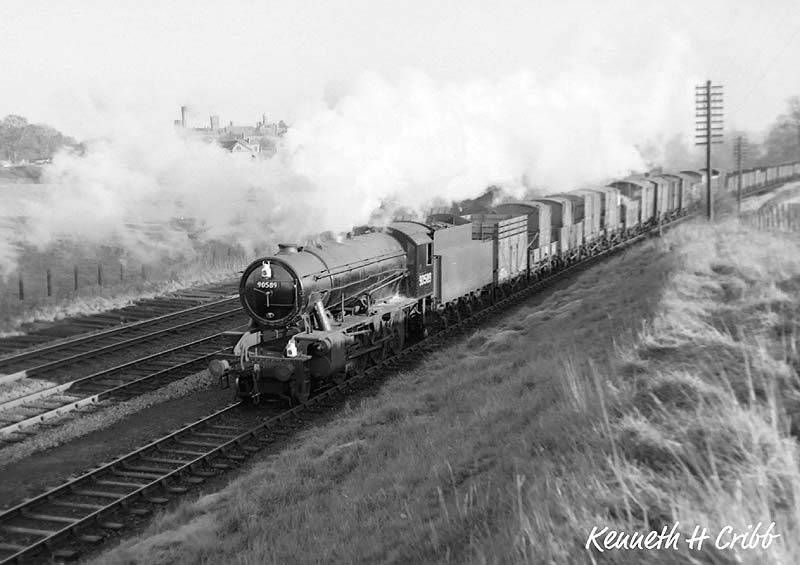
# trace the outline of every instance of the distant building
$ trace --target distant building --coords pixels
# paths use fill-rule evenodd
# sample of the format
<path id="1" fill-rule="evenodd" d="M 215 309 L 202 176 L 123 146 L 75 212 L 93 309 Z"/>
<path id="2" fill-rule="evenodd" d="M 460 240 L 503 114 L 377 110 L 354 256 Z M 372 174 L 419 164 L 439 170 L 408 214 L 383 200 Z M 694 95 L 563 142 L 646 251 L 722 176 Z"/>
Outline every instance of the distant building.
<path id="1" fill-rule="evenodd" d="M 229 152 L 234 154 L 249 155 L 255 158 L 260 151 L 260 148 L 258 144 L 250 144 L 238 139 L 232 140 L 219 140 L 219 145 Z"/>
<path id="2" fill-rule="evenodd" d="M 220 119 L 218 115 L 209 116 L 208 127 L 187 127 L 188 106 L 181 106 L 181 120 L 174 120 L 175 128 L 185 135 L 211 143 L 217 143 L 231 153 L 247 155 L 264 159 L 270 158 L 276 152 L 279 138 L 287 132 L 289 127 L 282 119 L 277 123 L 267 123 L 265 114 L 262 114 L 262 119 L 253 126 L 236 126 L 232 121 L 226 126 L 220 127 Z"/>

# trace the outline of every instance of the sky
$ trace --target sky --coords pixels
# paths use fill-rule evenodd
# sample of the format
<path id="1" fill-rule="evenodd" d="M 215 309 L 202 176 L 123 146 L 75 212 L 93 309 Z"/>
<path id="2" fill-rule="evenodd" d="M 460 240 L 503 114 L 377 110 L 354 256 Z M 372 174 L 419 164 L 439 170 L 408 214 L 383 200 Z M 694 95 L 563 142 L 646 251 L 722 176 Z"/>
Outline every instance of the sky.
<path id="1" fill-rule="evenodd" d="M 800 93 L 800 73 L 796 72 L 800 43 L 800 4 L 794 0 L 614 0 L 562 0 L 558 1 L 476 0 L 225 1 L 173 0 L 168 2 L 96 0 L 70 1 L 0 0 L 0 115 L 20 114 L 32 121 L 48 123 L 75 137 L 91 135 L 97 115 L 126 113 L 147 123 L 170 123 L 180 117 L 180 105 L 190 106 L 190 125 L 205 126 L 211 114 L 219 115 L 222 123 L 253 124 L 265 113 L 269 121 L 297 121 L 325 106 L 335 105 L 367 73 L 377 73 L 391 80 L 412 70 L 441 85 L 503 80 L 518 73 L 529 73 L 543 83 L 570 89 L 570 81 L 620 80 L 620 97 L 649 96 L 653 75 L 643 71 L 663 64 L 669 79 L 681 84 L 711 80 L 725 87 L 726 126 L 762 131 L 785 107 L 787 97 Z M 691 106 L 691 90 L 684 104 Z"/>
<path id="2" fill-rule="evenodd" d="M 700 167 L 703 151 L 694 146 L 694 87 L 708 79 L 724 86 L 726 130 L 747 129 L 754 140 L 785 110 L 788 97 L 800 94 L 800 3 L 795 0 L 393 0 L 224 0 L 136 0 L 0 0 L 0 117 L 17 113 L 36 123 L 47 123 L 87 144 L 84 155 L 62 150 L 44 170 L 39 190 L 11 188 L 0 194 L 0 281 L 26 265 L 25 248 L 57 249 L 62 241 L 90 256 L 94 245 L 119 247 L 122 260 L 169 261 L 199 256 L 209 241 L 235 242 L 248 254 L 270 252 L 277 241 L 303 241 L 327 229 L 338 234 L 365 223 L 380 225 L 397 213 L 415 213 L 422 219 L 432 208 L 479 195 L 489 186 L 501 186 L 505 198 L 524 198 L 595 185 L 657 167 Z M 265 114 L 269 122 L 284 121 L 291 125 L 272 158 L 239 160 L 223 149 L 173 127 L 183 105 L 189 108 L 188 126 L 207 127 L 209 115 L 218 115 L 222 124 L 253 125 Z M 191 218 L 201 235 L 187 233 L 175 219 Z M 730 155 L 730 147 L 717 146 L 717 155 Z"/>

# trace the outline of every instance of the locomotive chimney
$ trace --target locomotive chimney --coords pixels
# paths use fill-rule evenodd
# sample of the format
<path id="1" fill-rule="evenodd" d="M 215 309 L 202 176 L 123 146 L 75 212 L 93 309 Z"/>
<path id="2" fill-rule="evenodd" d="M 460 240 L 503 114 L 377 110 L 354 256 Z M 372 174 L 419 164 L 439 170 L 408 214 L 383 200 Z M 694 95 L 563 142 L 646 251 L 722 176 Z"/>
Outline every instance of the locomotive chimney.
<path id="1" fill-rule="evenodd" d="M 181 106 L 181 127 L 185 128 L 186 126 L 186 120 L 188 108 L 187 106 Z"/>
<path id="2" fill-rule="evenodd" d="M 300 249 L 298 244 L 294 243 L 278 243 L 279 251 L 278 253 L 288 254 L 293 253 L 297 253 Z"/>

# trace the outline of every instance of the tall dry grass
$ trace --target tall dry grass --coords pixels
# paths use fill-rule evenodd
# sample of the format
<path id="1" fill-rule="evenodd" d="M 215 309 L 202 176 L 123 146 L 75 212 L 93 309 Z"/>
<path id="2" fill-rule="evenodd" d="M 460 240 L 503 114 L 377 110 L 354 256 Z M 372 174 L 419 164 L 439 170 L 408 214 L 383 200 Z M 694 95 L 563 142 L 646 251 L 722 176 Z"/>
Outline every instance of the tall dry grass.
<path id="1" fill-rule="evenodd" d="M 591 370 L 588 375 L 567 377 L 564 399 L 580 409 L 594 401 L 602 417 L 596 427 L 597 437 L 607 443 L 608 452 L 587 454 L 595 463 L 590 501 L 581 501 L 573 485 L 564 489 L 572 494 L 557 509 L 568 517 L 568 530 L 587 533 L 591 524 L 626 531 L 648 531 L 678 522 L 685 542 L 696 525 L 707 527 L 713 538 L 699 550 L 680 543 L 678 552 L 620 551 L 601 557 L 615 562 L 800 563 L 800 470 L 796 438 L 800 388 L 797 347 L 800 324 L 800 247 L 798 241 L 742 229 L 732 222 L 721 225 L 703 225 L 681 228 L 664 241 L 675 248 L 676 268 L 664 290 L 659 312 L 620 356 L 621 362 L 615 375 Z M 741 549 L 716 548 L 716 537 L 726 525 L 745 533 L 758 522 L 775 524 L 775 532 L 781 535 L 767 550 Z M 540 500 L 550 498 L 535 486 L 527 490 L 516 535 L 526 538 L 529 523 L 545 524 L 552 514 L 540 511 Z M 549 542 L 545 552 L 530 551 L 522 556 L 571 561 Z M 587 563 L 601 558 L 596 549 L 581 556 Z"/>
<path id="2" fill-rule="evenodd" d="M 560 286 L 492 328 L 481 329 L 464 342 L 435 355 L 420 368 L 391 381 L 378 396 L 345 408 L 330 425 L 303 433 L 293 448 L 261 461 L 222 492 L 180 505 L 176 511 L 160 515 L 145 534 L 98 558 L 101 563 L 495 563 L 518 562 L 541 563 L 798 563 L 798 464 L 793 422 L 797 404 L 796 350 L 800 261 L 797 245 L 727 224 L 687 226 L 583 273 L 569 286 Z M 684 537 L 696 523 L 714 533 L 727 524 L 740 529 L 759 521 L 775 521 L 779 538 L 768 551 L 697 549 L 588 551 L 584 547 L 593 526 L 643 532 L 679 522 Z"/>

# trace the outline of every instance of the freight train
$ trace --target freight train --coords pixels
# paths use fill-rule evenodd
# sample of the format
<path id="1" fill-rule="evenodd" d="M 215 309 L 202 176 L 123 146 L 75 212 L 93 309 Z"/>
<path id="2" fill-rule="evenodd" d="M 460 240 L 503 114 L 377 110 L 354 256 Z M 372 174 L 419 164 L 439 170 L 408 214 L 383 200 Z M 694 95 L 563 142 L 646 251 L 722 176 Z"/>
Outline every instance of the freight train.
<path id="1" fill-rule="evenodd" d="M 294 403 L 306 401 L 315 389 L 342 381 L 401 351 L 405 347 L 556 271 L 695 212 L 704 204 L 706 170 L 630 176 L 597 188 L 570 191 L 534 199 L 500 204 L 482 211 L 463 215 L 447 213 L 432 214 L 426 222 L 396 221 L 384 227 L 358 228 L 342 240 L 307 245 L 281 244 L 277 254 L 257 259 L 244 269 L 239 288 L 241 303 L 251 322 L 249 329 L 228 334 L 234 349 L 215 358 L 208 367 L 224 388 L 233 385 L 237 397 L 257 403 L 263 398 L 282 398 Z M 800 162 L 742 172 L 744 188 L 750 191 L 800 176 Z M 711 190 L 736 190 L 737 178 L 713 170 Z"/>

